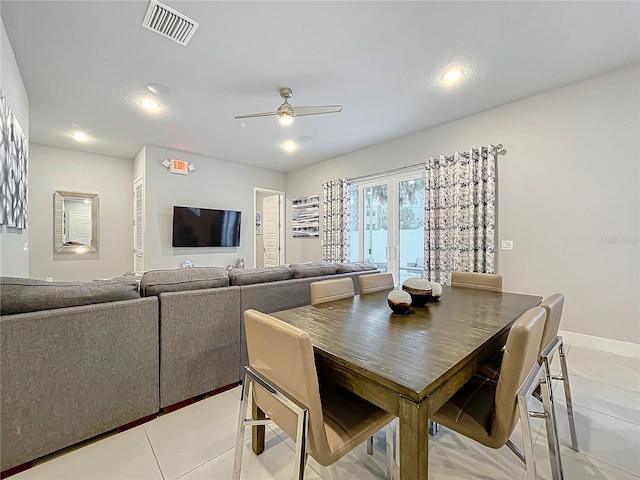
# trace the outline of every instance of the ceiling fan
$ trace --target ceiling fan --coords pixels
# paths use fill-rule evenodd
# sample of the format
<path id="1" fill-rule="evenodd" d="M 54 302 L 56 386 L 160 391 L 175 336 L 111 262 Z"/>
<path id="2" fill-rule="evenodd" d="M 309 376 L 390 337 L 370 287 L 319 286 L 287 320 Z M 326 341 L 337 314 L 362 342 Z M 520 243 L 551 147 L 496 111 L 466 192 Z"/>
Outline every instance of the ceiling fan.
<path id="1" fill-rule="evenodd" d="M 342 111 L 343 105 L 309 106 L 293 106 L 287 101 L 292 95 L 292 88 L 284 87 L 279 90 L 280 96 L 284 99 L 284 103 L 281 104 L 276 111 L 272 112 L 259 113 L 235 116 L 235 119 L 242 119 L 278 115 L 279 121 L 282 125 L 288 125 L 292 123 L 294 117 L 296 117 L 334 113 L 338 113 Z"/>

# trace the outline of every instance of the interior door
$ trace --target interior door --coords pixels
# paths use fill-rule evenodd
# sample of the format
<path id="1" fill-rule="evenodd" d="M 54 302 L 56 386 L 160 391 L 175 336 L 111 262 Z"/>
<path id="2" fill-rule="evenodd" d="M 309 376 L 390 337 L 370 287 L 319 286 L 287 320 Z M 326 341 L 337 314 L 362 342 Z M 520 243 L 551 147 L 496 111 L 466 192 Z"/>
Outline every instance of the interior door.
<path id="1" fill-rule="evenodd" d="M 143 251 L 144 243 L 144 230 L 143 226 L 144 212 L 144 200 L 143 195 L 144 191 L 143 178 L 141 177 L 134 182 L 134 271 L 136 274 L 140 274 L 144 273 L 144 255 Z"/>
<path id="2" fill-rule="evenodd" d="M 275 266 L 280 265 L 281 260 L 280 256 L 281 250 L 280 237 L 281 222 L 280 215 L 280 195 L 276 194 L 263 199 L 262 215 L 263 231 L 264 266 Z"/>
<path id="3" fill-rule="evenodd" d="M 68 211 L 69 225 L 69 239 L 87 246 L 91 246 L 91 236 L 92 224 L 91 213 L 82 212 L 71 210 Z"/>

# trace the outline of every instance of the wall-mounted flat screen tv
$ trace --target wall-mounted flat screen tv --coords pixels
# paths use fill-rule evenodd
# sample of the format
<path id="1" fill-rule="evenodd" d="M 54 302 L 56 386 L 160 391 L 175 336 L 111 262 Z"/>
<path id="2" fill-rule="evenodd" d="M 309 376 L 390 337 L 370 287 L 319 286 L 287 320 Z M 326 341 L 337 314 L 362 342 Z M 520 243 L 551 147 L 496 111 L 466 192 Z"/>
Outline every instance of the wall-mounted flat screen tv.
<path id="1" fill-rule="evenodd" d="M 237 247 L 240 243 L 241 211 L 235 211 L 177 206 L 173 206 L 173 224 L 172 247 Z"/>

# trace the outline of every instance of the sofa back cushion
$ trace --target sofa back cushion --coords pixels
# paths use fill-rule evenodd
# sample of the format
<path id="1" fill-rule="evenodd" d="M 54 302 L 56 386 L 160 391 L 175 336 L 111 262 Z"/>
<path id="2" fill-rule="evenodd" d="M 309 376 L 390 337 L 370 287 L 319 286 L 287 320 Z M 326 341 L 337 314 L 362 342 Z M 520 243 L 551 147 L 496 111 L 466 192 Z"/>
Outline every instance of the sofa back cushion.
<path id="1" fill-rule="evenodd" d="M 250 269 L 244 269 L 234 268 L 229 271 L 229 277 L 231 285 L 246 285 L 286 280 L 293 278 L 293 270 L 287 266 L 283 265 L 281 266 L 266 267 Z"/>
<path id="2" fill-rule="evenodd" d="M 360 262 L 340 263 L 336 263 L 337 273 L 349 273 L 363 271 L 377 270 L 377 267 L 373 263 L 365 261 Z"/>
<path id="3" fill-rule="evenodd" d="M 142 277 L 140 283 L 141 296 L 156 296 L 160 293 L 190 290 L 196 290 L 220 287 L 225 287 L 229 285 L 229 279 L 225 269 L 218 267 L 193 267 L 188 268 L 161 270 L 152 270 L 145 273 Z"/>
<path id="4" fill-rule="evenodd" d="M 17 314 L 45 310 L 133 299 L 138 298 L 138 285 L 135 279 L 122 277 L 104 280 L 95 280 L 88 282 L 49 282 L 35 279 L 8 277 L 0 277 L 0 311 L 2 315 Z"/>
<path id="5" fill-rule="evenodd" d="M 329 275 L 333 275 L 337 272 L 337 268 L 335 264 L 327 262 L 311 262 L 307 263 L 297 263 L 289 265 L 293 271 L 293 278 L 305 278 Z"/>

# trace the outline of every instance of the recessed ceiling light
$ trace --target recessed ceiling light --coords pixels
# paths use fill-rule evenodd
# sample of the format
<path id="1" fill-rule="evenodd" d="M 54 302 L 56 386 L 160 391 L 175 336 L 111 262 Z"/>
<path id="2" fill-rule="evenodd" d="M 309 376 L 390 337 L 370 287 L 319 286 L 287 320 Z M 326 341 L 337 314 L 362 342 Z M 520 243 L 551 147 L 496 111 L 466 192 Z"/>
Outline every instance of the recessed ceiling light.
<path id="1" fill-rule="evenodd" d="M 76 141 L 81 142 L 85 142 L 89 141 L 89 138 L 84 132 L 80 131 L 76 131 L 71 134 L 71 135 Z"/>
<path id="2" fill-rule="evenodd" d="M 442 75 L 441 79 L 443 83 L 450 85 L 454 84 L 460 81 L 463 74 L 462 70 L 456 68 L 447 71 Z"/>
<path id="3" fill-rule="evenodd" d="M 283 143 L 282 142 L 281 147 L 282 149 L 290 153 L 294 151 L 298 148 L 298 146 L 295 142 L 291 141 L 287 141 Z"/>
<path id="4" fill-rule="evenodd" d="M 165 95 L 169 93 L 170 89 L 164 85 L 157 83 L 148 83 L 146 87 L 150 92 L 159 95 Z"/>
<path id="5" fill-rule="evenodd" d="M 151 112 L 155 112 L 159 110 L 160 106 L 158 103 L 151 99 L 143 99 L 142 101 L 142 105 L 146 110 Z"/>

